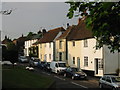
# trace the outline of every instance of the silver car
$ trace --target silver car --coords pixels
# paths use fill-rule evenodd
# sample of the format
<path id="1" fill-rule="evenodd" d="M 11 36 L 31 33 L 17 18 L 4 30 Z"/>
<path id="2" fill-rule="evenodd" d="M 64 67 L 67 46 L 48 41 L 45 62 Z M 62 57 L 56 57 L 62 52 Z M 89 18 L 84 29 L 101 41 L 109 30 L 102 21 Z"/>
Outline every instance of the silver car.
<path id="1" fill-rule="evenodd" d="M 24 62 L 28 62 L 28 60 L 26 56 L 19 56 L 18 61 L 19 59 L 19 62 L 23 63 Z"/>
<path id="2" fill-rule="evenodd" d="M 31 57 L 30 61 L 29 62 L 30 66 L 34 66 L 32 67 L 38 66 L 39 62 L 40 64 L 40 59 L 39 58 Z"/>
<path id="3" fill-rule="evenodd" d="M 99 87 L 102 88 L 111 88 L 113 90 L 120 90 L 120 77 L 111 75 L 106 75 L 102 77 L 101 76 L 99 83 Z"/>

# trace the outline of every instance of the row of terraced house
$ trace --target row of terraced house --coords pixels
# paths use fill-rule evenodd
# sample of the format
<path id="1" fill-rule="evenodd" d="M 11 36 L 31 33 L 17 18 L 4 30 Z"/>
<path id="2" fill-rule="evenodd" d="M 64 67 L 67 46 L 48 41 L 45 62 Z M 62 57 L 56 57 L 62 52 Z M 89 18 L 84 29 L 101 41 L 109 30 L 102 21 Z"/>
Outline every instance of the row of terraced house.
<path id="1" fill-rule="evenodd" d="M 25 41 L 25 48 L 24 52 L 26 56 L 29 56 L 31 52 L 31 49 L 33 49 L 32 52 L 34 54 L 42 61 L 50 62 L 53 61 L 62 61 L 66 62 L 69 66 L 75 66 L 82 69 L 82 70 L 91 75 L 96 76 L 102 76 L 105 74 L 115 74 L 117 69 L 118 69 L 120 64 L 119 60 L 119 56 L 120 56 L 117 52 L 111 54 L 107 46 L 104 45 L 101 49 L 97 49 L 97 51 L 95 47 L 96 43 L 96 40 L 91 31 L 87 29 L 84 20 L 84 18 L 78 20 L 78 24 L 76 25 L 68 26 L 66 30 L 62 27 L 56 28 L 52 30 L 47 31 L 43 33 L 41 33 L 41 37 L 35 38 Z"/>

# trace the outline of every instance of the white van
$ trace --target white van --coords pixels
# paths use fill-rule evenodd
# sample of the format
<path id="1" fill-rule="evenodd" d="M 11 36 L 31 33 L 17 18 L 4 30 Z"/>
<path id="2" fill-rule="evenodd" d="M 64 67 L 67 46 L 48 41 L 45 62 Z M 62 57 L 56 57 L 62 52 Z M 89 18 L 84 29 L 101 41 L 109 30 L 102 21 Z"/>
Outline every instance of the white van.
<path id="1" fill-rule="evenodd" d="M 52 61 L 50 64 L 51 73 L 52 72 L 59 74 L 63 72 L 64 69 L 65 71 L 66 67 L 66 63 L 62 61 Z"/>

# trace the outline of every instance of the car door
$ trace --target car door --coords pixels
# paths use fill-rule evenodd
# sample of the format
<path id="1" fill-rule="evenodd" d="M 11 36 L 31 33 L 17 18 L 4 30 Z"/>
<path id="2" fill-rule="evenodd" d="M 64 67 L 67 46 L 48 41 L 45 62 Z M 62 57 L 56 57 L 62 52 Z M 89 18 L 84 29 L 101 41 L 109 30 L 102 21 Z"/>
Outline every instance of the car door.
<path id="1" fill-rule="evenodd" d="M 108 76 L 106 79 L 106 88 L 112 88 L 112 82 L 110 77 Z"/>
<path id="2" fill-rule="evenodd" d="M 66 72 L 68 77 L 71 77 L 71 69 L 69 68 L 67 68 L 67 72 Z"/>
<path id="3" fill-rule="evenodd" d="M 58 71 L 58 63 L 56 63 L 54 69 L 57 74 Z"/>
<path id="4" fill-rule="evenodd" d="M 102 77 L 102 78 L 100 82 L 102 85 L 104 89 L 106 86 L 106 76 Z"/>

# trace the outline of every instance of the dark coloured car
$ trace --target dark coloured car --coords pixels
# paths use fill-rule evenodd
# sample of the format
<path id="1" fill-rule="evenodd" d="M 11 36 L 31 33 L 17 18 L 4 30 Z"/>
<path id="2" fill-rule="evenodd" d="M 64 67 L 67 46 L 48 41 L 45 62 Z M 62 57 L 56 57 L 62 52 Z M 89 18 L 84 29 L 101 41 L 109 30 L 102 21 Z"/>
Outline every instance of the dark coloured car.
<path id="1" fill-rule="evenodd" d="M 48 72 L 50 72 L 51 71 L 50 66 L 50 62 L 46 62 L 44 66 L 44 70 Z"/>
<path id="2" fill-rule="evenodd" d="M 104 76 L 100 78 L 99 83 L 99 87 L 102 88 L 109 88 L 113 90 L 120 90 L 120 77 L 111 75 L 104 75 Z"/>
<path id="3" fill-rule="evenodd" d="M 42 70 L 44 70 L 45 64 L 47 62 L 41 61 L 39 65 L 39 68 Z"/>
<path id="4" fill-rule="evenodd" d="M 68 67 L 68 68 L 64 70 L 64 77 L 69 77 L 74 80 L 75 79 L 86 79 L 87 78 L 87 74 L 85 74 L 82 70 L 75 67 Z"/>

